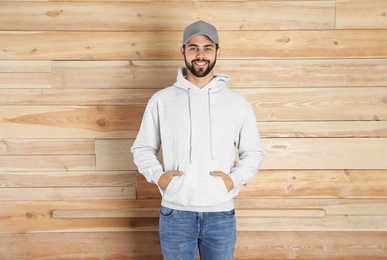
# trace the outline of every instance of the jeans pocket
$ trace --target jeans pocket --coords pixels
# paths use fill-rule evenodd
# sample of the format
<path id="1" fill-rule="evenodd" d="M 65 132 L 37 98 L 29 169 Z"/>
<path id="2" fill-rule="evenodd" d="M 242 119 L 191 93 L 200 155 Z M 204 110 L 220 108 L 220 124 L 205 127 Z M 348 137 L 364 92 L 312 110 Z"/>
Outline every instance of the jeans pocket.
<path id="1" fill-rule="evenodd" d="M 229 211 L 225 211 L 221 212 L 223 216 L 230 218 L 235 217 L 235 209 L 233 209 Z"/>
<path id="2" fill-rule="evenodd" d="M 164 217 L 168 217 L 172 216 L 175 210 L 173 209 L 168 208 L 163 206 L 161 206 L 160 213 L 160 215 Z"/>

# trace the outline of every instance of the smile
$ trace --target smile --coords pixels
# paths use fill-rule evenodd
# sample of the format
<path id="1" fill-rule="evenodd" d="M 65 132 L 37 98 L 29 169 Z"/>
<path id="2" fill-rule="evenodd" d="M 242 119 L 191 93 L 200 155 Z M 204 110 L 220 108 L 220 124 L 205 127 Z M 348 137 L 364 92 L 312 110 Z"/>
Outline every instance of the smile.
<path id="1" fill-rule="evenodd" d="M 207 61 L 194 61 L 193 63 L 197 66 L 206 66 L 207 65 Z"/>

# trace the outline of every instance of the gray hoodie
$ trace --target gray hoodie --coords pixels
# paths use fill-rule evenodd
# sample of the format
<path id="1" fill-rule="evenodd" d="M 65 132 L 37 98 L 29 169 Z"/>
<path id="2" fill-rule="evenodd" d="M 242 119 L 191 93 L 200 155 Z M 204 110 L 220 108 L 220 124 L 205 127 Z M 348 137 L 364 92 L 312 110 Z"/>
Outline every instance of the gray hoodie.
<path id="1" fill-rule="evenodd" d="M 183 171 L 185 175 L 173 177 L 166 190 L 159 189 L 162 195 L 162 205 L 169 208 L 199 212 L 218 211 L 226 211 L 234 208 L 233 198 L 239 193 L 241 183 L 245 184 L 255 176 L 262 163 L 265 153 L 261 145 L 255 116 L 251 106 L 242 94 L 228 88 L 225 84 L 228 80 L 228 76 L 217 74 L 206 86 L 199 88 L 185 79 L 186 68 L 179 68 L 176 84 L 172 86 L 159 91 L 152 96 L 146 108 L 138 135 L 131 150 L 134 156 L 134 161 L 140 173 L 144 175 L 148 182 L 157 184 L 161 175 L 168 171 L 175 170 Z M 222 171 L 230 175 L 235 187 L 229 193 L 221 177 L 210 176 L 210 171 Z M 157 155 L 162 145 L 163 163 L 159 162 Z"/>

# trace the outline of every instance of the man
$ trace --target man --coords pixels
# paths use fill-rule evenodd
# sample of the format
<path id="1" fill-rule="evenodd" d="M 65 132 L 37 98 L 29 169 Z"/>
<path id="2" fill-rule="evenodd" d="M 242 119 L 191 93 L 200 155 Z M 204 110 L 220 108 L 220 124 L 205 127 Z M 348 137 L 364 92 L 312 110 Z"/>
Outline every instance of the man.
<path id="1" fill-rule="evenodd" d="M 195 260 L 198 250 L 202 260 L 233 260 L 236 237 L 236 223 L 233 199 L 239 192 L 241 184 L 245 184 L 255 176 L 263 160 L 265 153 L 261 145 L 255 116 L 251 106 L 241 94 L 228 88 L 225 84 L 228 79 L 226 75 L 214 74 L 213 69 L 220 52 L 217 29 L 205 21 L 198 21 L 185 28 L 181 53 L 185 60 L 186 68 L 179 68 L 176 84 L 155 93 L 149 101 L 145 111 L 140 129 L 132 149 L 135 164 L 148 181 L 157 185 L 162 195 L 159 229 L 163 257 L 167 260 Z M 163 165 L 156 159 L 162 143 Z"/>

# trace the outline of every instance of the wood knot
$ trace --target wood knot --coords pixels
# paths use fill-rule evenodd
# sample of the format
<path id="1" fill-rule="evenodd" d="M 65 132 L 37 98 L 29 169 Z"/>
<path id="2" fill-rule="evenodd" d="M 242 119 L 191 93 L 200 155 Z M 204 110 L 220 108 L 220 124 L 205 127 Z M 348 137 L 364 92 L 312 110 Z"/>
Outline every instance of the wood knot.
<path id="1" fill-rule="evenodd" d="M 104 128 L 108 126 L 108 122 L 104 119 L 98 119 L 96 122 L 99 127 L 104 127 Z"/>
<path id="2" fill-rule="evenodd" d="M 280 38 L 275 41 L 280 42 L 287 44 L 286 43 L 290 42 L 290 38 L 288 37 L 284 37 Z"/>
<path id="3" fill-rule="evenodd" d="M 62 14 L 63 10 L 58 10 L 56 11 L 50 11 L 46 14 L 50 17 L 55 17 L 61 15 L 61 12 Z"/>
<path id="4" fill-rule="evenodd" d="M 285 145 L 281 145 L 277 144 L 279 145 L 272 145 L 271 148 L 276 149 L 285 149 L 288 147 Z"/>
<path id="5" fill-rule="evenodd" d="M 25 219 L 29 220 L 33 220 L 44 219 L 45 217 L 44 215 L 36 212 L 27 212 L 25 215 Z"/>

